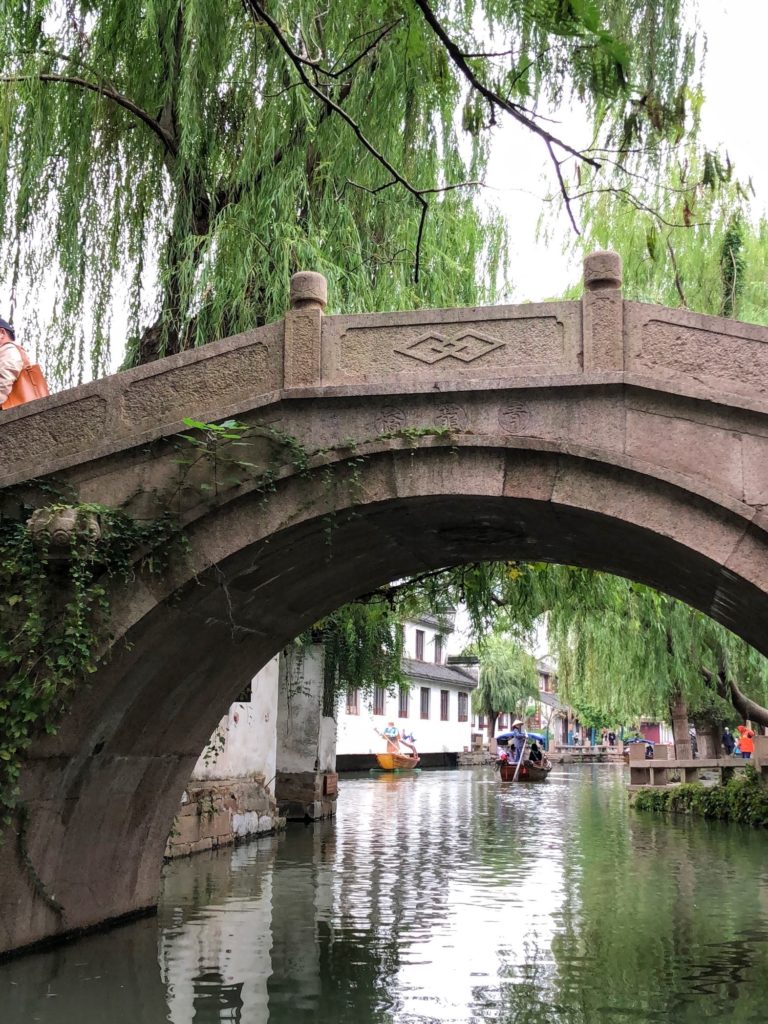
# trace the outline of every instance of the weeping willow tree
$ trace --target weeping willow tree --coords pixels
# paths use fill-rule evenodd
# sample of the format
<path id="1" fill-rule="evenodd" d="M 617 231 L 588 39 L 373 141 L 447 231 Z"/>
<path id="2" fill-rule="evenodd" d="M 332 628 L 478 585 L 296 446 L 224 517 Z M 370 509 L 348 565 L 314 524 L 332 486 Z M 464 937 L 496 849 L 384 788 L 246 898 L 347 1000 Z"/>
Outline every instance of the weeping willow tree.
<path id="1" fill-rule="evenodd" d="M 368 603 L 351 603 L 343 606 L 316 624 L 313 629 L 301 642 L 320 642 L 323 646 L 323 714 L 330 717 L 335 715 L 339 697 L 349 689 L 359 689 L 370 699 L 376 686 L 392 693 L 406 682 L 402 667 L 404 637 L 402 628 L 390 605 L 380 600 Z"/>
<path id="2" fill-rule="evenodd" d="M 738 715 L 750 715 L 740 688 L 744 686 L 763 703 L 768 695 L 768 660 L 709 617 L 668 596 L 622 578 L 565 567 L 548 568 L 546 587 L 550 590 L 548 634 L 559 661 L 560 692 L 567 701 L 598 709 L 611 723 L 634 722 L 643 714 L 672 720 L 677 748 L 688 745 L 688 720 L 692 717 L 702 734 L 719 732 L 723 724 L 732 724 Z M 755 720 L 768 721 L 766 709 L 754 703 Z"/>
<path id="3" fill-rule="evenodd" d="M 499 632 L 495 632 L 483 638 L 481 647 L 482 655 L 481 670 L 478 685 L 472 694 L 472 705 L 474 713 L 485 715 L 489 739 L 493 738 L 497 719 L 502 711 L 518 712 L 521 718 L 525 718 L 525 706 L 529 698 L 538 696 L 538 676 L 535 658 L 514 638 Z"/>
<path id="4" fill-rule="evenodd" d="M 616 576 L 575 567 L 535 563 L 492 562 L 471 564 L 430 572 L 373 592 L 364 599 L 365 606 L 383 609 L 393 623 L 418 609 L 466 606 L 481 665 L 481 689 L 475 697 L 475 709 L 495 720 L 499 711 L 515 706 L 522 692 L 499 699 L 497 689 L 506 678 L 525 678 L 514 659 L 520 657 L 537 623 L 546 616 L 549 650 L 558 660 L 559 696 L 602 724 L 627 724 L 646 714 L 674 720 L 677 743 L 687 744 L 689 716 L 704 734 L 744 716 L 768 726 L 768 660 L 714 620 L 677 600 L 648 587 Z"/>
<path id="5" fill-rule="evenodd" d="M 16 318 L 28 341 L 39 341 L 52 379 L 63 384 L 110 367 L 109 335 L 116 306 L 128 327 L 128 363 L 148 361 L 274 319 L 285 310 L 289 277 L 296 269 L 311 268 L 327 274 L 336 308 L 348 311 L 492 301 L 505 270 L 505 233 L 498 216 L 480 213 L 476 203 L 492 131 L 503 119 L 536 136 L 560 183 L 566 159 L 617 187 L 631 187 L 633 167 L 645 160 L 656 167 L 685 132 L 695 127 L 688 100 L 696 96 L 694 42 L 683 30 L 683 0 L 511 0 L 507 1 L 335 0 L 319 6 L 302 0 L 129 0 L 31 0 L 0 5 L 0 222 L 6 243 L 0 255 L 0 277 L 9 283 L 0 311 Z M 594 128 L 593 144 L 580 150 L 537 110 L 581 103 Z"/>
<path id="6" fill-rule="evenodd" d="M 585 232 L 575 243 L 584 253 L 595 248 L 611 248 L 621 253 L 624 267 L 624 291 L 626 298 L 677 307 L 764 324 L 768 323 L 765 283 L 768 272 L 768 221 L 752 212 L 754 193 L 750 179 L 740 177 L 726 154 L 701 150 L 693 142 L 682 148 L 667 165 L 664 180 L 637 180 L 634 192 L 604 191 L 585 182 L 579 210 Z M 570 295 L 577 295 L 580 285 L 572 287 Z"/>

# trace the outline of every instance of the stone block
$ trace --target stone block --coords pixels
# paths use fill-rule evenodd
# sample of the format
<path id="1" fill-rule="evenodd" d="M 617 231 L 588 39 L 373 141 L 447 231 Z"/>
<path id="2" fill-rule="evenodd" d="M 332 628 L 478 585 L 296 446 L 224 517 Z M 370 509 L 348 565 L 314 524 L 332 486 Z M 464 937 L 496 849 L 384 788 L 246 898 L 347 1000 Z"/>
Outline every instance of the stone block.
<path id="1" fill-rule="evenodd" d="M 198 814 L 181 816 L 177 821 L 176 831 L 178 832 L 178 843 L 196 843 L 200 838 L 202 832 L 200 816 Z"/>
<path id="2" fill-rule="evenodd" d="M 751 505 L 768 505 L 768 438 L 764 436 L 758 436 L 750 434 L 742 434 L 742 449 L 744 501 Z"/>
<path id="3" fill-rule="evenodd" d="M 229 811 L 220 812 L 214 814 L 212 818 L 201 823 L 201 831 L 216 837 L 228 835 L 232 834 L 232 818 Z"/>
<path id="4" fill-rule="evenodd" d="M 310 387 L 321 383 L 321 355 L 322 313 L 320 308 L 300 308 L 287 314 L 285 320 L 284 372 L 284 388 Z"/>
<path id="5" fill-rule="evenodd" d="M 557 473 L 558 459 L 557 453 L 543 454 L 531 452 L 511 451 L 505 455 L 504 485 L 503 492 L 505 497 L 513 497 L 539 501 L 550 501 Z"/>
<path id="6" fill-rule="evenodd" d="M 641 303 L 625 303 L 628 342 L 627 369 L 647 374 L 660 382 L 665 378 L 711 387 L 721 399 L 724 395 L 765 396 L 768 392 L 768 347 L 765 328 L 716 317 Z"/>
<path id="7" fill-rule="evenodd" d="M 579 302 L 560 302 L 461 310 L 428 310 L 413 312 L 324 318 L 324 378 L 338 383 L 392 380 L 425 381 L 469 379 L 522 378 L 546 374 L 578 372 L 581 328 Z"/>
<path id="8" fill-rule="evenodd" d="M 738 432 L 672 415 L 657 415 L 629 408 L 626 417 L 626 454 L 652 465 L 709 481 L 737 499 L 741 499 L 743 488 L 742 459 L 742 439 Z"/>

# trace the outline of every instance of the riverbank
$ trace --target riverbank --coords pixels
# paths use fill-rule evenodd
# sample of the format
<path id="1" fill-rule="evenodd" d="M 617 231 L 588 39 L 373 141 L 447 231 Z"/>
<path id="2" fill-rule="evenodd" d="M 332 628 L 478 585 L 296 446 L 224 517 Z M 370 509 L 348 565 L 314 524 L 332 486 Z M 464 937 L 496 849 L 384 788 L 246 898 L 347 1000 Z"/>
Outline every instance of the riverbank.
<path id="1" fill-rule="evenodd" d="M 659 814 L 684 814 L 764 828 L 768 827 L 768 787 L 760 779 L 753 766 L 748 766 L 743 775 L 720 785 L 708 786 L 701 783 L 687 783 L 655 789 L 645 788 L 630 792 L 630 806 L 639 811 L 648 811 Z"/>

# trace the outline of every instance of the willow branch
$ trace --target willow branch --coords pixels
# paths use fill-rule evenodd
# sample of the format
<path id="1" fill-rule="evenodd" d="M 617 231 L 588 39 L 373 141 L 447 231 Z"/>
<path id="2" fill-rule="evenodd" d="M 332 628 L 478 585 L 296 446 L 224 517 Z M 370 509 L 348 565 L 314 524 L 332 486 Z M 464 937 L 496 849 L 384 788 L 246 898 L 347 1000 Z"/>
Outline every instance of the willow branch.
<path id="1" fill-rule="evenodd" d="M 428 4 L 425 0 L 415 0 L 416 4 L 422 12 L 427 22 L 446 50 L 456 66 L 472 87 L 493 106 L 498 107 L 547 143 L 564 151 L 597 170 L 601 167 L 598 161 L 584 152 L 571 146 L 541 126 L 533 117 L 528 115 L 516 104 L 506 99 L 484 84 L 477 76 L 468 63 L 463 53 L 447 33 Z"/>
<path id="2" fill-rule="evenodd" d="M 674 281 L 677 292 L 684 307 L 688 309 L 688 305 L 682 284 L 682 281 L 677 262 L 675 253 L 669 237 L 667 237 L 666 241 L 674 272 Z"/>
<path id="3" fill-rule="evenodd" d="M 382 30 L 369 45 L 362 50 L 357 56 L 341 69 L 336 71 L 322 67 L 317 67 L 321 72 L 334 78 L 338 78 L 344 75 L 349 71 L 374 49 L 377 47 L 380 42 L 404 20 L 404 16 L 401 16 Z"/>
<path id="4" fill-rule="evenodd" d="M 97 94 L 129 112 L 142 122 L 160 139 L 168 153 L 174 158 L 179 154 L 175 138 L 161 126 L 159 122 L 130 99 L 109 86 L 98 84 L 76 76 L 62 75 L 47 73 L 1 76 L 0 83 L 9 84 L 36 81 L 58 84 L 68 84 Z"/>
<path id="5" fill-rule="evenodd" d="M 670 228 L 686 228 L 704 226 L 709 222 L 704 221 L 687 224 L 683 222 L 676 222 L 668 220 L 657 210 L 637 198 L 626 188 L 620 187 L 606 186 L 587 189 L 570 197 L 571 200 L 578 200 L 592 195 L 608 193 L 622 197 L 635 208 L 652 216 L 661 224 Z"/>
<path id="6" fill-rule="evenodd" d="M 322 87 L 307 74 L 306 67 L 312 67 L 316 72 L 317 66 L 300 55 L 291 45 L 277 23 L 257 0 L 244 0 L 255 16 L 269 28 L 279 45 L 293 65 L 306 88 L 329 110 L 337 114 L 349 127 L 364 149 L 387 171 L 392 180 L 389 184 L 398 184 L 413 197 L 420 207 L 420 216 L 414 258 L 414 281 L 418 283 L 420 275 L 420 260 L 426 216 L 429 209 L 429 204 L 425 196 L 440 191 L 444 191 L 463 186 L 459 185 L 451 185 L 436 189 L 419 189 L 395 167 L 392 163 L 368 138 L 357 121 L 342 107 L 332 99 L 327 90 Z"/>

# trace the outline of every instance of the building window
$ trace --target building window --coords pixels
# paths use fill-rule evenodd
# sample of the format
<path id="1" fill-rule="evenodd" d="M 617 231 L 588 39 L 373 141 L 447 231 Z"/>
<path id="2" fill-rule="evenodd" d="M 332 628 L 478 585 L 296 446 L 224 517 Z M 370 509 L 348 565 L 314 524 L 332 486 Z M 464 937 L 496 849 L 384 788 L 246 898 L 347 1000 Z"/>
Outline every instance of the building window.
<path id="1" fill-rule="evenodd" d="M 440 721 L 449 721 L 449 691 L 445 690 L 440 690 Z"/>
<path id="2" fill-rule="evenodd" d="M 422 687 L 420 690 L 420 715 L 421 719 L 429 719 L 430 715 L 430 688 L 426 687 Z"/>
<path id="3" fill-rule="evenodd" d="M 484 714 L 480 714 L 478 718 L 478 728 L 482 730 L 486 729 L 486 719 Z"/>
<path id="4" fill-rule="evenodd" d="M 347 714 L 352 715 L 359 715 L 360 691 L 356 688 L 347 690 L 346 709 Z"/>
<path id="5" fill-rule="evenodd" d="M 436 634 L 434 642 L 434 662 L 439 665 L 442 664 L 443 652 L 443 644 L 442 637 Z"/>
<path id="6" fill-rule="evenodd" d="M 499 731 L 506 729 L 506 716 L 504 713 L 500 713 L 498 717 L 498 727 Z"/>
<path id="7" fill-rule="evenodd" d="M 424 659 L 424 642 L 425 634 L 423 630 L 417 630 L 415 632 L 415 659 L 423 661 Z"/>
<path id="8" fill-rule="evenodd" d="M 465 692 L 458 692 L 458 722 L 468 722 L 468 694 Z"/>
<path id="9" fill-rule="evenodd" d="M 384 687 L 376 686 L 374 689 L 373 714 L 379 716 L 383 716 L 385 712 L 386 691 Z"/>
<path id="10" fill-rule="evenodd" d="M 398 718 L 409 718 L 409 703 L 410 691 L 404 688 L 399 690 Z"/>

